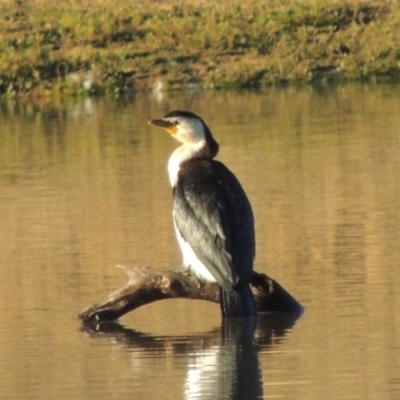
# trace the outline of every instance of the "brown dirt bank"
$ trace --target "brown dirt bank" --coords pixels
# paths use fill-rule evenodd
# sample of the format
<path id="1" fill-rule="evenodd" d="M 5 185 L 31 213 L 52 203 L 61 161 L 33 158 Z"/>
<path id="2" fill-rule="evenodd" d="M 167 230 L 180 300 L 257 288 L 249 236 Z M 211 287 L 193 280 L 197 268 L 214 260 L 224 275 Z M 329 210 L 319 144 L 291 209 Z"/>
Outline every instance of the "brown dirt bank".
<path id="1" fill-rule="evenodd" d="M 89 1 L 67 0 L 62 3 L 30 0 L 5 1 L 0 6 L 0 95 L 11 96 L 25 94 L 41 96 L 61 92 L 65 94 L 119 92 L 127 90 L 201 88 L 261 89 L 266 86 L 285 83 L 307 83 L 331 81 L 398 81 L 400 74 L 400 3 L 391 1 L 315 0 L 307 2 L 279 1 L 224 2 L 218 5 L 211 2 L 182 2 L 166 6 L 157 1 L 135 2 L 100 0 L 91 5 Z"/>

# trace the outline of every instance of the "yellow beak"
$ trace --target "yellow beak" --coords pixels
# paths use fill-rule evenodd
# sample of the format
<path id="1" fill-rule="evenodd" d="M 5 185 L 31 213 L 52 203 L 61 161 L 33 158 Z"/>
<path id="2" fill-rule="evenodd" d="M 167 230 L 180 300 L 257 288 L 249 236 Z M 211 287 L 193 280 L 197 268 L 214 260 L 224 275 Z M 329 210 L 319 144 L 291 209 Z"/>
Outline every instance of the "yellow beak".
<path id="1" fill-rule="evenodd" d="M 176 126 L 170 122 L 162 119 L 153 119 L 155 120 L 151 120 L 147 123 L 150 125 L 162 128 L 166 130 L 167 132 L 171 134 L 175 134 L 177 130 Z"/>

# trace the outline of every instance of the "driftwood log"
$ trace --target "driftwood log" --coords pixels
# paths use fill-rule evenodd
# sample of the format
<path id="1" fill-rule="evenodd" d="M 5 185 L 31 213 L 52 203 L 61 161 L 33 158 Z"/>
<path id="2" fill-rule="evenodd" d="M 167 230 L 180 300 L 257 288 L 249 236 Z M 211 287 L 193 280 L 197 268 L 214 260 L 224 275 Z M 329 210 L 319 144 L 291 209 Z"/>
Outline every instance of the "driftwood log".
<path id="1" fill-rule="evenodd" d="M 110 294 L 104 302 L 86 308 L 79 314 L 79 318 L 86 323 L 94 323 L 114 321 L 125 314 L 147 304 L 160 300 L 176 298 L 182 298 L 204 300 L 219 303 L 219 288 L 217 284 L 201 282 L 189 274 L 176 271 L 161 271 L 147 266 L 131 270 L 125 267 L 119 266 L 128 274 L 129 280 L 125 286 Z M 251 286 L 259 312 L 290 312 L 301 313 L 303 308 L 279 283 L 264 274 L 254 272 L 252 277 Z"/>

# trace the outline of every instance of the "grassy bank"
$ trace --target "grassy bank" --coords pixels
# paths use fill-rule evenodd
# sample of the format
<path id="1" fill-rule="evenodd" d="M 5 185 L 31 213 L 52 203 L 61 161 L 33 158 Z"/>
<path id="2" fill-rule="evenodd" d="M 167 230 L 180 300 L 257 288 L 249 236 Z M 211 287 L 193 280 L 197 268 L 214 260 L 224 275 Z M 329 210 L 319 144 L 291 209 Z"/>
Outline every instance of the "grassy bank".
<path id="1" fill-rule="evenodd" d="M 0 95 L 29 94 L 39 96 L 55 92 L 76 93 L 87 91 L 91 93 L 118 92 L 126 90 L 142 90 L 152 88 L 178 89 L 190 87 L 237 88 L 261 88 L 269 85 L 293 82 L 400 80 L 400 2 L 376 0 L 367 1 L 349 0 L 269 1 L 257 0 L 245 2 L 225 1 L 221 4 L 187 1 L 166 6 L 161 2 L 152 1 L 98 0 L 94 1 L 66 0 L 62 2 L 26 0 L 17 1 L 4 0 L 0 5 Z"/>

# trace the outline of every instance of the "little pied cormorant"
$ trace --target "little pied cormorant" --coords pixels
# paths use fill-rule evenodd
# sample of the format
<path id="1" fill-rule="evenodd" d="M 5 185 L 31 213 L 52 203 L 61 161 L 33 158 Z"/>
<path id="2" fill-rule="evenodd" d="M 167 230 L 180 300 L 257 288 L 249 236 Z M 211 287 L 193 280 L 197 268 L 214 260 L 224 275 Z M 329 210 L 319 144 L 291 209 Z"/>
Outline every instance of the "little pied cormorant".
<path id="1" fill-rule="evenodd" d="M 169 178 L 173 191 L 173 217 L 176 234 L 183 256 L 183 267 L 199 279 L 208 282 L 217 282 L 220 286 L 222 315 L 256 315 L 256 304 L 249 285 L 253 269 L 253 262 L 255 255 L 255 237 L 253 212 L 248 199 L 241 185 L 233 173 L 222 163 L 213 159 L 218 153 L 219 146 L 213 137 L 210 130 L 201 118 L 189 111 L 172 111 L 162 118 L 149 121 L 150 125 L 163 128 L 182 144 L 172 154 L 168 163 Z"/>

